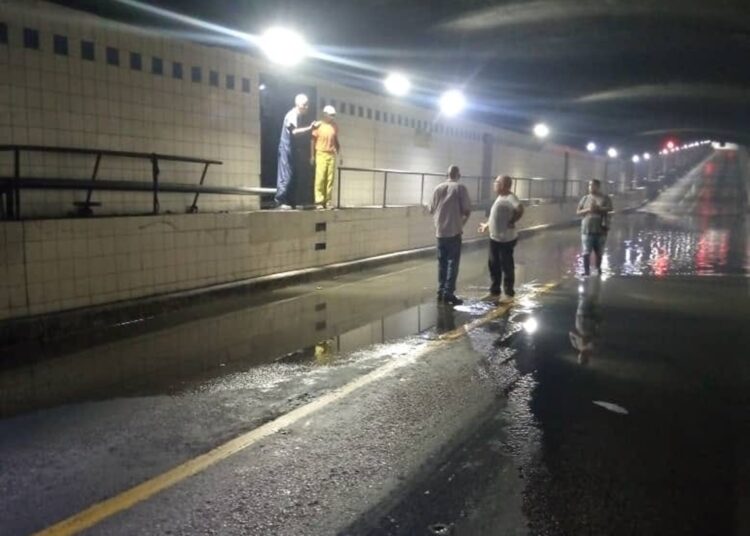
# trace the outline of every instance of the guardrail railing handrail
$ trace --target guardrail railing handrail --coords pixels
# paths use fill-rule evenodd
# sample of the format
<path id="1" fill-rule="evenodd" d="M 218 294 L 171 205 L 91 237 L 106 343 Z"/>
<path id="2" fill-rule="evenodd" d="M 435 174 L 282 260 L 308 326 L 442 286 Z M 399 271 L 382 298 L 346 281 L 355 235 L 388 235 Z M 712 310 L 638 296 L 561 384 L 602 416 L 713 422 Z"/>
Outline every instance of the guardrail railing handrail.
<path id="1" fill-rule="evenodd" d="M 60 189 L 87 190 L 86 201 L 74 203 L 80 215 L 92 215 L 92 207 L 100 204 L 92 201 L 92 195 L 95 190 L 149 192 L 153 193 L 152 209 L 155 214 L 160 213 L 159 193 L 194 193 L 193 203 L 186 210 L 195 213 L 198 209 L 197 203 L 200 194 L 249 195 L 259 195 L 275 193 L 275 189 L 264 188 L 220 187 L 204 186 L 209 165 L 222 165 L 224 162 L 218 160 L 149 152 L 142 152 L 74 147 L 31 145 L 0 145 L 0 152 L 13 152 L 13 175 L 9 177 L 0 177 L 1 188 L 0 195 L 5 196 L 5 203 L 0 202 L 3 219 L 20 219 L 20 189 Z M 22 152 L 36 152 L 61 154 L 95 156 L 92 174 L 90 179 L 22 177 L 20 156 Z M 101 162 L 104 156 L 109 157 L 138 159 L 145 160 L 151 163 L 152 182 L 116 180 L 97 180 Z M 203 164 L 198 185 L 178 183 L 160 183 L 159 178 L 160 172 L 159 163 L 164 161 Z"/>
<path id="2" fill-rule="evenodd" d="M 369 173 L 383 174 L 383 193 L 381 207 L 387 207 L 389 175 L 407 175 L 421 177 L 419 205 L 423 205 L 425 196 L 425 177 L 446 177 L 446 173 L 414 171 L 388 168 L 375 168 L 344 166 L 340 166 L 337 171 L 338 177 L 336 206 L 342 208 L 342 172 Z M 569 189 L 569 185 L 574 184 L 588 183 L 589 179 L 582 179 L 531 177 L 514 177 L 513 192 L 517 191 L 519 183 L 527 183 L 526 196 L 522 200 L 530 201 L 535 198 L 531 195 L 533 193 L 532 184 L 544 183 L 553 185 L 558 184 L 562 186 L 560 195 L 551 195 L 550 198 L 563 200 L 569 198 L 573 192 Z M 483 184 L 490 183 L 494 180 L 494 176 L 488 177 L 473 175 L 462 175 L 462 181 L 477 181 L 476 202 L 480 203 L 484 201 L 483 191 L 488 188 L 481 188 Z M 602 181 L 608 185 L 614 185 L 616 181 Z M 579 187 L 574 195 L 579 195 L 581 192 Z"/>

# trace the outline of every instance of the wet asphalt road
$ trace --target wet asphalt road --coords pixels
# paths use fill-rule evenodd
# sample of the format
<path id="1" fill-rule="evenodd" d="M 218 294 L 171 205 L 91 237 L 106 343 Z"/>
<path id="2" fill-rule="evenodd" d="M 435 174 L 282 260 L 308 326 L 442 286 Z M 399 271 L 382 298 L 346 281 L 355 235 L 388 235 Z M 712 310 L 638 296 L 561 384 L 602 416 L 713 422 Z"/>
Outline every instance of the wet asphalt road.
<path id="1" fill-rule="evenodd" d="M 680 215 L 633 214 L 616 216 L 602 278 L 576 279 L 578 238 L 577 228 L 542 233 L 521 241 L 517 250 L 520 297 L 505 313 L 489 318 L 493 306 L 481 300 L 487 284 L 484 250 L 466 251 L 460 286 L 469 301 L 453 311 L 433 302 L 434 261 L 421 259 L 316 284 L 291 287 L 255 297 L 207 305 L 190 312 L 117 328 L 104 340 L 96 335 L 32 350 L 45 356 L 32 365 L 2 370 L 0 408 L 0 534 L 28 534 L 86 508 L 386 365 L 395 365 L 393 372 L 341 398 L 204 471 L 88 530 L 99 534 L 750 534 L 750 334 L 747 328 L 750 300 L 748 222 L 740 215 L 694 214 L 696 204 L 682 203 L 693 211 Z M 735 169 L 716 159 L 719 179 L 697 198 L 717 204 Z M 471 320 L 488 319 L 464 335 L 436 341 Z M 558 283 L 546 292 L 542 284 Z"/>

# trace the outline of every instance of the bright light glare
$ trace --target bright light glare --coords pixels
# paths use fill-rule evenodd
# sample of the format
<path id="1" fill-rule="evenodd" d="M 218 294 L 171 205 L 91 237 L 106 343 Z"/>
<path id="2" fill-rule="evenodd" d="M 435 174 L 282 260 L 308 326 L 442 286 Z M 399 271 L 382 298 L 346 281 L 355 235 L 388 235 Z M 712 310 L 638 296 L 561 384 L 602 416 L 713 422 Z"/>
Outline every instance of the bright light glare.
<path id="1" fill-rule="evenodd" d="M 462 92 L 458 90 L 449 90 L 444 92 L 440 99 L 440 109 L 443 114 L 449 117 L 455 116 L 462 112 L 466 105 L 466 100 Z"/>
<path id="2" fill-rule="evenodd" d="M 632 158 L 632 162 L 635 163 L 639 163 L 640 161 L 640 157 L 637 155 L 633 155 Z"/>
<path id="3" fill-rule="evenodd" d="M 671 149 L 675 148 L 675 143 L 671 140 L 667 142 L 666 147 L 671 150 Z"/>
<path id="4" fill-rule="evenodd" d="M 549 127 L 544 123 L 539 123 L 534 126 L 533 131 L 534 135 L 538 138 L 543 139 L 547 137 L 550 133 Z"/>
<path id="5" fill-rule="evenodd" d="M 651 157 L 650 153 L 647 152 L 642 155 L 643 159 L 647 161 L 651 159 Z"/>
<path id="6" fill-rule="evenodd" d="M 596 143 L 592 142 L 589 142 L 586 146 L 587 151 L 590 152 L 595 152 L 597 148 L 597 147 Z"/>
<path id="7" fill-rule="evenodd" d="M 269 60 L 280 65 L 287 66 L 294 66 L 303 60 L 309 53 L 309 48 L 304 38 L 299 34 L 289 29 L 278 27 L 274 27 L 266 31 L 260 38 L 260 47 Z"/>
<path id="8" fill-rule="evenodd" d="M 403 96 L 407 94 L 411 87 L 410 79 L 399 73 L 390 73 L 384 81 L 384 85 L 387 91 L 392 94 L 398 96 Z"/>
<path id="9" fill-rule="evenodd" d="M 533 317 L 529 317 L 523 324 L 523 328 L 527 333 L 531 334 L 535 333 L 538 329 L 538 321 Z"/>
<path id="10" fill-rule="evenodd" d="M 617 158 L 618 154 L 618 152 L 615 148 L 611 147 L 610 147 L 607 152 L 607 155 L 611 158 Z"/>

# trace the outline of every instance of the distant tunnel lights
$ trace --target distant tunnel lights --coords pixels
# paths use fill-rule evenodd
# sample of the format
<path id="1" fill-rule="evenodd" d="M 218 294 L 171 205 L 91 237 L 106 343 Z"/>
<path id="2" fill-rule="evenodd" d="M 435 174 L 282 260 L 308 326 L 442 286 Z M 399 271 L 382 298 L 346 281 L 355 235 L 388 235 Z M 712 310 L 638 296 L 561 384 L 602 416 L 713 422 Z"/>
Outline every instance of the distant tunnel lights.
<path id="1" fill-rule="evenodd" d="M 449 117 L 455 116 L 462 112 L 466 105 L 466 100 L 462 92 L 458 90 L 448 90 L 441 95 L 440 102 L 439 101 L 441 112 L 445 115 Z"/>
<path id="2" fill-rule="evenodd" d="M 639 155 L 633 155 L 631 160 L 632 160 L 633 163 L 638 163 L 640 162 L 640 158 Z"/>
<path id="3" fill-rule="evenodd" d="M 615 148 L 611 147 L 607 150 L 607 155 L 611 158 L 617 158 L 618 154 L 618 152 Z"/>
<path id="4" fill-rule="evenodd" d="M 597 146 L 596 143 L 593 142 L 589 142 L 586 146 L 587 151 L 592 153 L 596 151 L 597 150 Z"/>
<path id="5" fill-rule="evenodd" d="M 399 73 L 390 73 L 384 81 L 384 85 L 387 91 L 392 94 L 398 96 L 405 96 L 409 91 L 411 87 L 410 80 L 405 76 Z"/>
<path id="6" fill-rule="evenodd" d="M 270 61 L 280 65 L 290 67 L 295 65 L 302 61 L 309 53 L 309 47 L 304 38 L 299 34 L 290 29 L 278 27 L 273 27 L 266 31 L 260 38 L 259 44 L 261 49 Z"/>
<path id="7" fill-rule="evenodd" d="M 548 137 L 550 133 L 549 127 L 544 123 L 537 123 L 533 128 L 533 132 L 536 137 L 540 139 L 544 139 Z"/>
<path id="8" fill-rule="evenodd" d="M 647 152 L 642 155 L 643 160 L 647 161 L 651 159 L 651 157 L 650 153 Z"/>

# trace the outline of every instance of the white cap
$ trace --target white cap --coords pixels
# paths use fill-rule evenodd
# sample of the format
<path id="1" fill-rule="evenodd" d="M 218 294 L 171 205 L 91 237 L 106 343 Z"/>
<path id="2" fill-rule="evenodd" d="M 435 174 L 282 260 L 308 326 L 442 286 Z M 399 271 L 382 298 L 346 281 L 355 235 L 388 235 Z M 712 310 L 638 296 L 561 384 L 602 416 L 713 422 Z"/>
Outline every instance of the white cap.
<path id="1" fill-rule="evenodd" d="M 326 105 L 323 109 L 323 113 L 331 116 L 336 115 L 336 111 L 334 107 L 330 105 Z"/>

